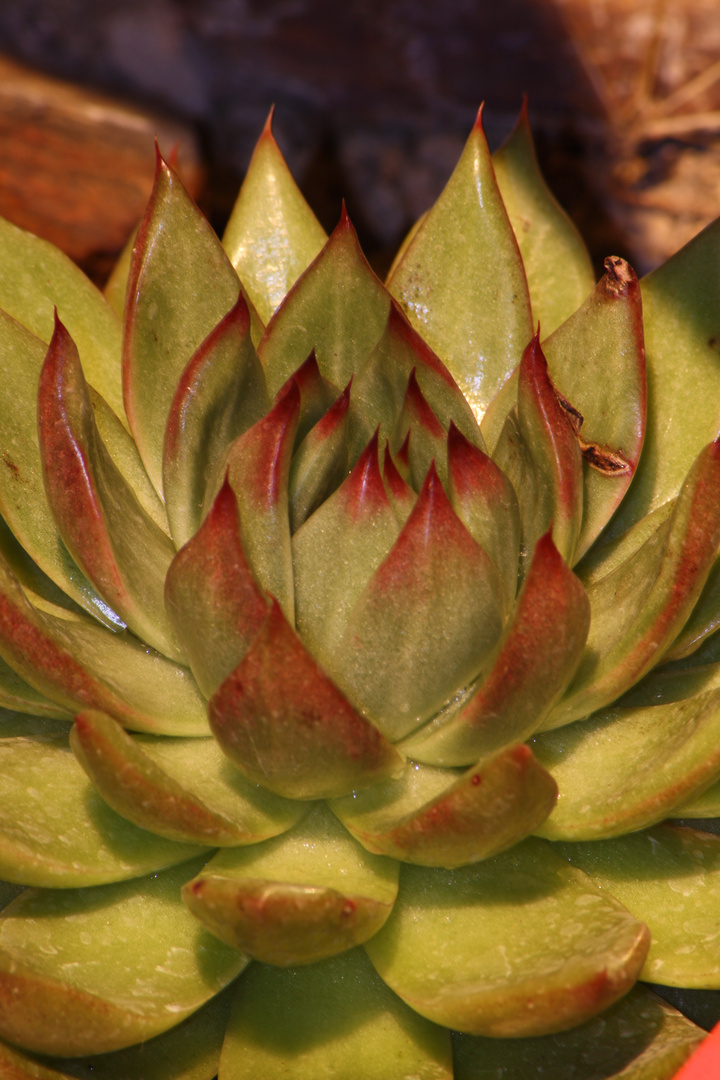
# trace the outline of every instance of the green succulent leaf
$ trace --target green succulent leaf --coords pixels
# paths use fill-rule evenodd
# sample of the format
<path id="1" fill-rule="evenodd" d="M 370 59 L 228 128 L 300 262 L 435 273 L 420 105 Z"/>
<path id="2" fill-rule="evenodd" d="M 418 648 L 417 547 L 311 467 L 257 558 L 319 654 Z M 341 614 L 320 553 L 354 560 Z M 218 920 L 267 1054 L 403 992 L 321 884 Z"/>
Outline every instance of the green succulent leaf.
<path id="1" fill-rule="evenodd" d="M 590 609 L 585 590 L 563 561 L 548 532 L 537 543 L 530 567 L 513 612 L 506 625 L 492 665 L 487 675 L 444 709 L 428 724 L 402 742 L 401 749 L 412 758 L 438 765 L 467 765 L 514 742 L 528 738 L 539 726 L 566 689 L 582 654 L 590 623 Z"/>
<path id="2" fill-rule="evenodd" d="M 537 758 L 558 782 L 559 798 L 553 817 L 535 831 L 551 839 L 584 840 L 614 836 L 661 821 L 677 807 L 712 784 L 720 772 L 720 692 L 716 690 L 679 702 L 642 708 L 612 709 L 585 720 L 536 737 L 532 745 Z"/>
<path id="3" fill-rule="evenodd" d="M 208 486 L 218 463 L 233 440 L 262 418 L 268 410 L 269 404 L 264 375 L 250 333 L 251 317 L 243 295 L 239 294 L 237 302 L 193 354 L 180 378 L 170 408 L 165 431 L 163 455 L 163 487 L 173 539 L 178 547 L 185 543 L 197 532 L 202 520 L 202 511 Z"/>
<path id="4" fill-rule="evenodd" d="M 337 389 L 346 386 L 355 372 L 361 372 L 363 364 L 380 337 L 386 324 L 391 298 L 368 264 L 360 248 L 355 231 L 343 208 L 341 219 L 322 251 L 290 291 L 268 326 L 258 349 L 265 371 L 270 393 L 275 395 L 314 349 L 321 374 Z"/>
<path id="5" fill-rule="evenodd" d="M 387 737 L 396 740 L 405 736 L 436 712 L 457 689 L 474 678 L 487 660 L 500 635 L 502 603 L 497 573 L 486 555 L 455 514 L 432 466 L 419 497 L 396 543 L 361 593 L 330 662 L 330 672 L 350 698 L 372 717 Z"/>
<path id="6" fill-rule="evenodd" d="M 304 647 L 275 601 L 263 626 L 242 661 L 209 701 L 210 727 L 223 750 L 251 781 L 262 784 L 272 791 L 291 798 L 312 799 L 337 796 L 375 783 L 398 770 L 402 759 L 373 724 L 358 713 Z"/>
<path id="7" fill-rule="evenodd" d="M 454 1080 L 541 1080 L 544 1074 L 558 1080 L 656 1080 L 672 1080 L 677 1071 L 705 1036 L 703 1031 L 655 994 L 641 986 L 636 986 L 632 991 L 604 1013 L 601 1019 L 591 1020 L 568 1032 L 525 1039 L 501 1040 L 455 1034 L 453 1040 Z"/>
<path id="8" fill-rule="evenodd" d="M 604 890 L 608 890 L 649 926 L 652 938 L 649 953 L 641 974 L 642 979 L 670 986 L 720 988 L 720 948 L 712 912 L 720 884 L 720 838 L 692 828 L 663 824 L 647 830 L 600 842 L 554 845 L 573 865 L 581 868 Z"/>
<path id="9" fill-rule="evenodd" d="M 479 114 L 458 165 L 437 202 L 426 215 L 388 280 L 388 287 L 421 335 L 452 373 L 479 421 L 498 389 L 519 362 L 522 352 L 532 335 L 532 319 L 526 278 L 517 244 L 496 182 Z"/>
<path id="10" fill-rule="evenodd" d="M 209 844 L 179 844 L 153 835 L 133 825 L 110 809 L 99 797 L 71 753 L 66 732 L 55 734 L 17 736 L 0 738 L 0 757 L 3 779 L 3 800 L 0 809 L 0 875 L 10 881 L 47 888 L 77 888 L 136 877 L 190 859 Z"/>
<path id="11" fill-rule="evenodd" d="M 180 663 L 185 658 L 164 609 L 163 580 L 175 552 L 171 541 L 143 509 L 133 491 L 111 459 L 99 435 L 90 398 L 76 348 L 66 329 L 58 321 L 40 376 L 38 392 L 38 432 L 46 494 L 60 533 L 74 560 L 110 606 L 147 643 Z"/>
<path id="12" fill-rule="evenodd" d="M 231 1017 L 221 1059 L 220 1074 L 223 1080 L 281 1080 L 288 1076 L 287 1065 L 292 1060 L 293 1075 L 299 1080 L 316 1080 L 320 1077 L 351 1077 L 361 1068 L 363 1080 L 396 1080 L 400 1076 L 428 1080 L 453 1080 L 449 1033 L 423 1019 L 401 1002 L 380 980 L 359 948 L 311 966 L 283 969 L 254 964 L 238 983 L 236 1006 Z"/>
<path id="13" fill-rule="evenodd" d="M 452 868 L 495 855 L 523 839 L 546 818 L 555 805 L 557 787 L 545 770 L 539 768 L 530 750 L 525 745 L 516 745 L 458 775 L 454 771 L 409 763 L 399 777 L 331 803 L 331 808 L 353 836 L 370 851 L 414 864 Z"/>
<path id="14" fill-rule="evenodd" d="M 291 532 L 295 532 L 340 484 L 348 474 L 348 452 L 347 445 L 348 413 L 350 402 L 350 383 L 345 390 L 322 418 L 311 428 L 298 447 L 292 460 L 288 484 L 289 490 L 289 508 Z"/>
<path id="15" fill-rule="evenodd" d="M 262 587 L 276 597 L 289 621 L 294 624 L 294 591 L 289 509 L 289 479 L 292 456 L 301 405 L 301 393 L 298 385 L 292 380 L 278 397 L 271 411 L 232 443 L 225 460 L 222 479 L 225 474 L 236 496 L 242 531 L 243 544 L 250 564 Z"/>
<path id="16" fill-rule="evenodd" d="M 39 1053 L 69 1056 L 117 1050 L 160 1034 L 192 1014 L 241 972 L 249 960 L 204 931 L 181 903 L 180 886 L 200 868 L 193 862 L 143 878 L 89 889 L 26 891 L 3 912 L 0 924 L 0 1032 L 3 1038 Z"/>
<path id="17" fill-rule="evenodd" d="M 571 564 L 577 547 L 583 511 L 582 457 L 570 419 L 549 377 L 547 362 L 536 334 L 524 352 L 519 371 L 517 408 L 507 418 L 494 455 L 495 461 L 511 480 L 518 496 L 522 534 L 521 553 L 526 566 L 537 542 L 551 526 L 554 543 L 565 560 Z"/>
<path id="18" fill-rule="evenodd" d="M 155 184 L 148 208 L 138 230 L 128 282 L 123 347 L 123 389 L 125 409 L 135 441 L 156 490 L 162 495 L 162 468 L 165 428 L 178 381 L 194 353 L 236 302 L 242 286 L 217 237 L 185 191 L 175 173 L 158 154 Z M 257 338 L 262 326 L 249 304 Z"/>
<path id="19" fill-rule="evenodd" d="M 220 939 L 259 960 L 284 967 L 315 962 L 344 951 L 367 940 L 381 928 L 390 913 L 397 894 L 398 864 L 392 860 L 366 851 L 353 840 L 328 810 L 320 804 L 291 832 L 258 845 L 227 850 L 217 854 L 183 890 L 183 898 L 190 911 Z"/>
<path id="20" fill-rule="evenodd" d="M 498 570 L 503 591 L 505 612 L 509 611 L 515 601 L 517 590 L 520 541 L 520 523 L 518 502 L 513 486 L 505 475 L 484 452 L 473 445 L 451 421 L 448 432 L 447 453 L 448 492 L 453 509 L 473 537 L 487 553 Z"/>
<path id="21" fill-rule="evenodd" d="M 198 532 L 178 553 L 170 566 L 165 583 L 165 604 L 199 686 L 209 698 L 241 660 L 267 618 L 269 601 L 257 580 L 246 556 L 235 493 L 226 479 Z"/>
<path id="22" fill-rule="evenodd" d="M 263 322 L 267 323 L 291 287 L 316 257 L 326 242 L 327 236 L 298 188 L 272 134 L 272 110 L 253 155 L 223 237 L 223 245 Z"/>
<path id="23" fill-rule="evenodd" d="M 497 1037 L 515 1037 L 553 1033 L 578 1025 L 616 1002 L 633 984 L 648 952 L 649 932 L 611 894 L 597 888 L 589 878 L 575 870 L 546 843 L 530 839 L 491 859 L 452 871 L 402 866 L 399 897 L 385 926 L 364 946 L 381 978 L 418 1013 L 462 1032 Z"/>
<path id="24" fill-rule="evenodd" d="M 126 1049 L 81 1059 L 61 1059 L 55 1063 L 77 1080 L 186 1080 L 212 1080 L 216 1076 L 234 993 L 234 984 L 217 994 L 212 1000 L 168 1032 Z M 46 1080 L 40 1074 L 37 1080 Z"/>
<path id="25" fill-rule="evenodd" d="M 303 525 L 293 537 L 292 546 L 296 604 L 296 621 L 298 632 L 314 656 L 322 663 L 327 665 L 363 590 L 398 538 L 401 528 L 383 483 L 378 458 L 378 436 L 377 431 L 345 481 Z"/>
<path id="26" fill-rule="evenodd" d="M 379 423 L 381 440 L 396 433 L 407 392 L 409 378 L 415 377 L 420 395 L 445 430 L 453 422 L 474 445 L 483 446 L 477 422 L 467 402 L 449 371 L 409 322 L 396 302 L 391 302 L 386 325 L 377 343 L 353 381 L 350 442 L 351 460 L 355 459 Z M 427 465 L 416 486 L 420 487 L 427 470 Z"/>
<path id="27" fill-rule="evenodd" d="M 70 713 L 89 707 L 108 712 L 130 729 L 177 735 L 205 735 L 209 733 L 204 702 L 189 672 L 145 647 L 132 636 L 115 634 L 81 614 L 76 615 L 48 604 L 36 608 L 28 599 L 11 571 L 0 558 L 0 656 L 34 688 Z"/>
<path id="28" fill-rule="evenodd" d="M 124 313 L 127 285 L 131 266 L 133 251 L 137 235 L 137 228 L 134 228 L 128 238 L 120 254 L 116 260 L 105 284 L 103 291 L 104 298 L 122 323 Z"/>
<path id="29" fill-rule="evenodd" d="M 715 221 L 663 265 L 643 279 L 641 283 L 648 373 L 648 423 L 643 453 L 631 491 L 613 522 L 613 534 L 618 535 L 633 523 L 677 494 L 690 467 L 703 446 L 720 432 L 720 367 L 718 353 L 720 339 L 719 248 L 720 223 Z"/>
<path id="30" fill-rule="evenodd" d="M 644 544 L 614 570 L 588 585 L 591 613 L 591 624 L 584 655 L 566 695 L 543 724 L 548 729 L 569 723 L 613 702 L 659 662 L 689 617 L 701 593 L 716 556 L 720 535 L 720 440 L 710 444 L 700 454 L 688 476 L 672 512 Z"/>
<path id="31" fill-rule="evenodd" d="M 525 102 L 516 125 L 501 147 L 493 154 L 492 161 L 498 187 L 517 241 L 526 273 L 534 320 L 539 323 L 545 335 L 549 335 L 577 310 L 594 287 L 594 278 L 590 256 L 576 228 L 550 192 L 539 170 Z"/>
<path id="32" fill-rule="evenodd" d="M 99 291 L 67 256 L 47 241 L 18 228 L 5 219 L 0 219 L 0 309 L 15 319 L 47 345 L 53 333 L 55 309 L 77 344 L 87 379 L 108 403 L 117 416 L 124 420 L 120 365 L 121 341 L 121 325 L 115 313 Z"/>
<path id="33" fill-rule="evenodd" d="M 70 736 L 71 747 L 81 765 L 107 803 L 127 820 L 155 834 L 177 841 L 208 846 L 228 846 L 256 843 L 289 829 L 306 812 L 303 804 L 282 799 L 248 782 L 227 760 L 213 739 L 173 739 L 129 735 L 110 717 L 103 713 L 86 711 L 77 715 Z"/>
<path id="34" fill-rule="evenodd" d="M 5 467 L 0 469 L 0 512 L 20 544 L 56 585 L 106 625 L 122 629 L 125 625 L 80 571 L 64 545 L 46 498 L 38 440 L 36 403 L 39 378 L 47 350 L 45 345 L 8 316 L 0 311 L 0 462 Z"/>
<path id="35" fill-rule="evenodd" d="M 420 490 L 432 464 L 445 485 L 447 481 L 446 462 L 446 432 L 423 396 L 413 370 L 409 377 L 403 403 L 390 439 L 390 445 L 393 452 L 397 453 L 408 440 L 409 479 L 416 492 Z"/>

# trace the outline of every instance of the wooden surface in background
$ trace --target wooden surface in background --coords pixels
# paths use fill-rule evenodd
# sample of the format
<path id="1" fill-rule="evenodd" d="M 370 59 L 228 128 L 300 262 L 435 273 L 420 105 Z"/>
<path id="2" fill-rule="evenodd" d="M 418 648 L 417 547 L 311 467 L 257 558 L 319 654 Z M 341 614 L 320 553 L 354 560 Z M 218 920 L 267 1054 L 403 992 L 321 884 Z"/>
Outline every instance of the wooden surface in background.
<path id="1" fill-rule="evenodd" d="M 180 168 L 185 185 L 196 196 L 202 183 L 202 169 L 194 133 L 190 128 L 83 88 L 37 73 L 0 56 L 0 213 L 12 222 L 53 242 L 92 272 L 103 273 L 103 261 L 117 254 L 144 211 L 152 186 L 155 166 L 154 139 L 157 134 L 161 150 L 167 155 L 177 145 Z"/>

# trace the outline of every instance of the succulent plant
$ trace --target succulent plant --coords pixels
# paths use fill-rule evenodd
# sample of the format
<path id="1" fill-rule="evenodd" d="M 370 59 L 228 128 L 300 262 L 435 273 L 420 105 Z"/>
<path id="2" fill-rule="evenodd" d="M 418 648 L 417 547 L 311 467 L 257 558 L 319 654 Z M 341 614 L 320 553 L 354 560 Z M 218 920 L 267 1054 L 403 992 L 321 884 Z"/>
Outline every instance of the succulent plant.
<path id="1" fill-rule="evenodd" d="M 505 145 L 491 158 L 479 117 L 446 189 L 403 244 L 384 286 L 368 266 L 346 213 L 328 240 L 297 188 L 266 125 L 221 244 L 162 157 L 147 212 L 102 296 L 58 250 L 0 222 L 0 678 L 2 786 L 0 809 L 0 1077 L 184 1080 L 335 1076 L 344 1080 L 671 1077 L 705 1033 L 669 1002 L 707 1023 L 720 982 L 720 687 L 720 225 L 715 224 L 640 284 L 624 260 L 611 257 L 597 286 L 583 244 L 542 183 L 524 114 Z"/>

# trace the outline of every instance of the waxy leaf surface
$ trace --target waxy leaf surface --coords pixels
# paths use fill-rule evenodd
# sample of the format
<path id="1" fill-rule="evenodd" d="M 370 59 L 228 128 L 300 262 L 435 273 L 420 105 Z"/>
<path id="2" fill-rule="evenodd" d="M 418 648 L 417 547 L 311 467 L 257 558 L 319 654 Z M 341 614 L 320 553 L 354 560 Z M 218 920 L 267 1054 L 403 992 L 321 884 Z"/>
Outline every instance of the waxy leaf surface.
<path id="1" fill-rule="evenodd" d="M 207 735 L 208 729 L 204 701 L 189 672 L 149 649 L 130 635 L 115 634 L 81 614 L 76 615 L 46 603 L 41 608 L 33 606 L 10 571 L 0 559 L 0 655 L 34 687 L 71 714 L 83 708 L 97 708 L 108 712 L 130 729 L 177 735 Z"/>
<path id="2" fill-rule="evenodd" d="M 496 180 L 520 250 L 529 288 L 534 323 L 539 322 L 545 337 L 550 334 L 577 310 L 595 285 L 590 257 L 576 228 L 550 192 L 539 169 L 527 116 L 527 108 L 524 104 L 519 119 L 511 133 L 492 159 Z"/>
<path id="3" fill-rule="evenodd" d="M 355 709 L 313 659 L 285 619 L 276 601 L 266 622 L 242 661 L 209 702 L 210 723 L 214 734 L 226 754 L 253 781 L 290 798 L 311 799 L 337 796 L 376 782 L 397 771 L 402 759 L 378 730 Z"/>
<path id="4" fill-rule="evenodd" d="M 77 715 L 71 734 L 71 745 L 80 763 L 104 799 L 124 818 L 155 834 L 186 843 L 214 846 L 229 846 L 259 842 L 291 827 L 305 812 L 304 804 L 285 800 L 248 782 L 227 760 L 213 739 L 172 739 L 128 735 L 112 718 L 103 713 L 86 711 Z"/>
<path id="5" fill-rule="evenodd" d="M 591 609 L 591 623 L 586 648 L 568 692 L 546 720 L 545 728 L 559 727 L 612 702 L 657 664 L 688 618 L 699 597 L 716 556 L 720 535 L 720 441 L 713 442 L 701 452 L 688 476 L 670 516 L 634 554 L 611 573 L 588 586 Z"/>
<path id="6" fill-rule="evenodd" d="M 124 420 L 120 371 L 121 325 L 115 313 L 96 287 L 66 255 L 48 242 L 20 229 L 3 218 L 0 222 L 0 307 L 47 345 L 53 333 L 55 309 L 77 343 L 88 382 L 103 396 L 118 417 Z"/>
<path id="7" fill-rule="evenodd" d="M 223 1080 L 286 1080 L 288 1060 L 292 1062 L 293 1076 L 298 1080 L 316 1080 L 327 1077 L 353 1077 L 360 1069 L 363 1080 L 398 1080 L 399 1076 L 421 1080 L 453 1080 L 449 1033 L 421 1018 L 396 997 L 378 977 L 360 949 L 310 966 L 284 969 L 254 964 L 238 983 L 236 1005 L 229 1024 L 219 1072 Z"/>
<path id="8" fill-rule="evenodd" d="M 327 239 L 325 232 L 299 190 L 273 136 L 271 127 L 272 111 L 255 149 L 223 237 L 223 245 L 262 320 L 266 324 L 291 287 L 319 253 Z"/>
<path id="9" fill-rule="evenodd" d="M 67 733 L 29 736 L 17 735 L 0 739 L 0 757 L 3 779 L 3 799 L 0 805 L 0 877 L 46 888 L 75 888 L 136 877 L 192 858 L 204 846 L 180 844 L 155 836 L 131 824 L 106 806 L 74 759 L 68 744 Z"/>
<path id="10" fill-rule="evenodd" d="M 378 439 L 376 434 L 371 440 L 350 474 L 338 489 L 308 520 L 293 537 L 292 545 L 295 586 L 297 630 L 312 653 L 322 663 L 327 663 L 345 628 L 351 613 L 363 590 L 400 535 L 400 525 L 383 483 L 378 458 Z"/>
<path id="11" fill-rule="evenodd" d="M 289 833 L 255 846 L 225 850 L 214 857 L 197 877 L 182 889 L 185 903 L 198 919 L 223 941 L 261 961 L 282 966 L 311 963 L 346 950 L 368 939 L 381 927 L 389 915 L 397 894 L 398 864 L 392 860 L 368 852 L 358 845 L 326 808 L 319 806 Z"/>
<path id="12" fill-rule="evenodd" d="M 584 646 L 590 621 L 590 609 L 584 589 L 559 555 L 548 533 L 539 540 L 515 609 L 507 623 L 491 669 L 471 690 L 443 710 L 428 724 L 402 743 L 402 749 L 412 758 L 439 765 L 467 765 L 515 741 L 523 741 L 533 733 L 566 688 L 575 670 Z"/>
<path id="13" fill-rule="evenodd" d="M 459 774 L 409 762 L 400 777 L 331 803 L 332 809 L 350 832 L 370 851 L 420 865 L 452 868 L 495 855 L 527 836 L 552 810 L 558 793 L 555 783 L 537 763 L 526 746 L 520 744 Z"/>
<path id="14" fill-rule="evenodd" d="M 182 186 L 174 171 L 158 156 L 155 187 L 137 236 L 128 283 L 123 348 L 123 389 L 125 409 L 134 436 L 149 475 L 158 492 L 162 494 L 162 461 L 166 422 L 179 378 L 198 347 L 236 303 L 241 284 L 216 235 Z"/>
<path id="15" fill-rule="evenodd" d="M 241 660 L 267 617 L 270 602 L 259 585 L 246 556 L 235 494 L 229 483 L 225 481 L 200 529 L 177 554 L 169 569 L 165 585 L 165 603 L 198 684 L 206 696 L 210 697 Z"/>
<path id="16" fill-rule="evenodd" d="M 645 827 L 668 816 L 673 809 L 709 786 L 720 772 L 720 691 L 716 690 L 684 701 L 643 708 L 609 710 L 582 721 L 536 737 L 532 743 L 535 754 L 557 781 L 559 790 L 558 804 L 552 816 L 536 832 L 551 839 L 580 840 L 614 836 Z"/>
<path id="17" fill-rule="evenodd" d="M 630 492 L 612 525 L 618 535 L 635 521 L 677 494 L 685 476 L 704 444 L 717 436 L 720 429 L 720 364 L 718 360 L 720 337 L 720 223 L 715 221 L 663 265 L 641 281 L 649 393 L 648 423 L 642 458 Z"/>
<path id="18" fill-rule="evenodd" d="M 419 332 L 452 373 L 479 421 L 493 396 L 519 361 L 523 350 L 532 336 L 532 321 L 527 283 L 518 247 L 496 181 L 479 114 L 460 160 L 443 193 L 425 217 L 388 281 L 388 287 Z"/>
<path id="19" fill-rule="evenodd" d="M 362 363 L 378 341 L 386 323 L 391 300 L 382 284 L 370 268 L 360 248 L 355 231 L 343 209 L 341 220 L 317 258 L 296 283 L 269 324 L 258 349 L 266 374 L 270 393 L 274 396 L 314 349 L 321 374 L 339 389 L 345 387 L 354 373 L 362 371 Z"/>
<path id="20" fill-rule="evenodd" d="M 232 441 L 264 416 L 270 406 L 264 376 L 250 333 L 251 317 L 244 297 L 240 293 L 236 304 L 210 333 L 190 359 L 179 381 L 171 404 L 164 436 L 163 461 L 163 488 L 172 535 L 178 547 L 187 542 L 200 526 L 207 487 L 218 461 Z"/>
<path id="21" fill-rule="evenodd" d="M 544 842 L 529 839 L 495 858 L 452 871 L 402 866 L 399 896 L 388 922 L 364 947 L 384 981 L 423 1016 L 462 1032 L 500 1037 L 545 1034 L 571 1028 L 607 1008 L 632 986 L 644 961 L 649 942 L 649 932 L 621 904 L 573 869 Z"/>
<path id="22" fill-rule="evenodd" d="M 579 537 L 583 510 L 582 458 L 569 418 L 558 397 L 549 376 L 547 362 L 536 335 L 524 351 L 519 372 L 517 410 L 508 416 L 494 455 L 496 462 L 512 481 L 518 496 L 521 527 L 521 553 L 526 566 L 540 537 L 551 527 L 555 546 L 566 561 L 572 564 Z"/>
<path id="23" fill-rule="evenodd" d="M 104 598 L 142 640 L 181 663 L 184 656 L 164 609 L 163 580 L 175 552 L 171 541 L 143 509 L 133 491 L 111 459 L 99 435 L 90 398 L 75 345 L 63 325 L 58 321 L 40 376 L 38 395 L 38 429 L 46 495 L 63 539 L 74 559 Z"/>
<path id="24" fill-rule="evenodd" d="M 558 1080 L 672 1080 L 679 1068 L 704 1037 L 704 1032 L 656 995 L 642 986 L 637 986 L 598 1019 L 591 1020 L 570 1031 L 526 1039 L 501 1040 L 455 1034 L 453 1040 L 454 1080 L 544 1080 L 545 1076 Z"/>
<path id="25" fill-rule="evenodd" d="M 246 965 L 248 959 L 208 934 L 186 910 L 180 899 L 180 886 L 200 868 L 197 860 L 179 867 L 133 881 L 87 889 L 27 891 L 3 912 L 0 925 L 0 1035 L 35 1052 L 68 1056 L 115 1050 L 160 1034 L 190 1015 L 232 980 Z"/>
<path id="26" fill-rule="evenodd" d="M 475 677 L 499 638 L 501 627 L 501 598 L 497 573 L 490 560 L 456 516 L 433 467 L 397 542 L 362 592 L 330 663 L 330 672 L 354 702 L 367 712 L 389 738 L 397 741 L 429 717 L 460 687 Z"/>
<path id="27" fill-rule="evenodd" d="M 227 477 L 236 495 L 245 551 L 260 584 L 277 599 L 289 621 L 294 623 L 294 595 L 288 493 L 291 460 L 301 403 L 300 390 L 294 381 L 278 397 L 272 411 L 232 443 L 226 459 Z"/>
<path id="28" fill-rule="evenodd" d="M 12 319 L 0 311 L 0 465 L 0 512 L 23 547 L 55 584 L 104 624 L 121 628 L 125 625 L 81 572 L 65 547 L 46 498 L 38 440 L 36 403 L 39 378 L 47 350 L 46 346 Z"/>
<path id="29" fill-rule="evenodd" d="M 720 840 L 716 835 L 663 823 L 645 831 L 600 842 L 554 845 L 558 851 L 647 923 L 652 937 L 649 954 L 641 973 L 642 979 L 670 986 L 720 988 L 720 941 L 715 914 L 720 887 Z"/>

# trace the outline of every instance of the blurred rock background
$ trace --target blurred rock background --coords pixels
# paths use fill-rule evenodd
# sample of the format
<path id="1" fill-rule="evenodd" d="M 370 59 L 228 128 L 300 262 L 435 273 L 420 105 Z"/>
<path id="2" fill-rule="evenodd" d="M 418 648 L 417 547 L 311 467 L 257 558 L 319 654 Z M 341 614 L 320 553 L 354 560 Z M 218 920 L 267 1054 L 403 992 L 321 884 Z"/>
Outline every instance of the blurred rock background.
<path id="1" fill-rule="evenodd" d="M 0 6 L 0 212 L 56 241 L 100 278 L 145 204 L 153 175 L 152 134 L 157 131 L 165 153 L 177 142 L 183 175 L 218 228 L 223 225 L 270 105 L 276 103 L 274 130 L 294 172 L 326 228 L 333 228 L 343 195 L 375 267 L 382 272 L 408 227 L 438 195 L 457 158 L 480 101 L 486 100 L 486 130 L 494 146 L 509 132 L 526 91 L 542 165 L 551 185 L 584 232 L 599 266 L 607 253 L 625 255 L 643 272 L 675 250 L 720 211 L 720 11 L 716 0 L 396 0 L 96 0 L 25 0 Z"/>

